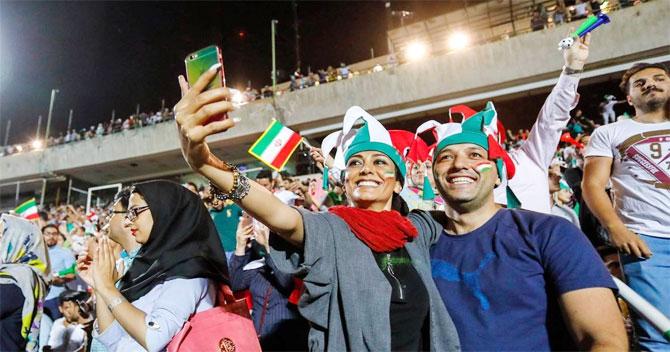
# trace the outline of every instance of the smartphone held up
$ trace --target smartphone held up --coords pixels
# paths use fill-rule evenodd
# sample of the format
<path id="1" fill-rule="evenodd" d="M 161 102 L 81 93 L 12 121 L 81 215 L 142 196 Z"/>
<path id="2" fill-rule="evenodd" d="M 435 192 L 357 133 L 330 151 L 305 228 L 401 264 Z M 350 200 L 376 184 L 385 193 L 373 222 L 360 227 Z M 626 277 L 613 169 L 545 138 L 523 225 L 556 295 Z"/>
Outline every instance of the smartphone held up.
<path id="1" fill-rule="evenodd" d="M 202 74 L 206 72 L 209 68 L 218 63 L 222 65 L 221 66 L 216 76 L 211 81 L 205 89 L 206 90 L 223 87 L 226 87 L 225 76 L 221 49 L 215 45 L 211 45 L 187 55 L 185 59 L 187 81 L 192 87 Z M 228 118 L 226 113 L 214 116 L 205 122 L 205 125 L 212 122 L 223 120 Z"/>

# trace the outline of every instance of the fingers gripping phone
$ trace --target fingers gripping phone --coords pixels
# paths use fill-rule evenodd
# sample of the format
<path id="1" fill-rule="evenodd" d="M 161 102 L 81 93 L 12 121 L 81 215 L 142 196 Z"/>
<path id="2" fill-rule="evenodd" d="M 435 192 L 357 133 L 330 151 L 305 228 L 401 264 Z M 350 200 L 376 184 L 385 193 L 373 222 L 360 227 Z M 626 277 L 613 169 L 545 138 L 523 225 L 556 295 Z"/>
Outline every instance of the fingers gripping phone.
<path id="1" fill-rule="evenodd" d="M 187 80 L 190 86 L 193 86 L 202 74 L 206 72 L 210 67 L 220 62 L 221 67 L 217 74 L 208 85 L 205 89 L 206 90 L 223 87 L 226 87 L 225 76 L 221 51 L 219 47 L 215 45 L 211 45 L 190 54 L 185 59 L 185 61 Z M 210 122 L 222 120 L 228 118 L 226 113 L 214 116 L 204 123 L 205 125 Z"/>

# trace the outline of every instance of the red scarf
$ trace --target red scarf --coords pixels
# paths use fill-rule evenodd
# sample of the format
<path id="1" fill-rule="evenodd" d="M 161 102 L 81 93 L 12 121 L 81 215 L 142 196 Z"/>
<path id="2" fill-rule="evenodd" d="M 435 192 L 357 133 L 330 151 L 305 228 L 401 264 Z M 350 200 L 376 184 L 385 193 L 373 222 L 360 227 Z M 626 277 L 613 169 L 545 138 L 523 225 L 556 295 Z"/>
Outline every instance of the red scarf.
<path id="1" fill-rule="evenodd" d="M 348 225 L 357 238 L 367 245 L 372 250 L 379 253 L 390 252 L 403 247 L 408 240 L 415 238 L 418 234 L 417 230 L 410 221 L 395 210 L 379 212 L 375 211 L 351 207 L 341 206 L 330 207 L 329 211 L 343 219 Z"/>

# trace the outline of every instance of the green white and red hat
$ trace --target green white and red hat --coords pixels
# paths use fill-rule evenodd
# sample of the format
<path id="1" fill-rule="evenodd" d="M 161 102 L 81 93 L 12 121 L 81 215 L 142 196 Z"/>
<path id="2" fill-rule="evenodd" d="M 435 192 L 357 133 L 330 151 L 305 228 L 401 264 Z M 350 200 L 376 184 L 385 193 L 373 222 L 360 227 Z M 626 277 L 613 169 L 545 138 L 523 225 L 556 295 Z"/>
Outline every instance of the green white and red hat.
<path id="1" fill-rule="evenodd" d="M 495 108 L 492 102 L 487 102 L 486 107 L 482 110 L 470 116 L 463 114 L 464 118 L 461 123 L 454 122 L 450 122 L 442 124 L 432 120 L 421 125 L 418 129 L 423 131 L 433 128 L 437 135 L 437 142 L 433 155 L 438 155 L 442 149 L 450 145 L 469 143 L 477 145 L 487 150 L 489 160 L 494 162 L 498 175 L 501 180 L 501 185 L 505 185 L 507 193 L 507 208 L 516 208 L 520 207 L 520 202 L 508 186 L 508 180 L 513 178 L 515 171 L 515 166 L 509 155 L 501 145 L 504 134 L 504 130 L 500 132 L 500 126 Z"/>
<path id="2" fill-rule="evenodd" d="M 340 171 L 346 169 L 346 163 L 354 154 L 365 151 L 377 151 L 382 153 L 390 158 L 398 170 L 404 181 L 406 174 L 406 168 L 402 158 L 398 150 L 394 146 L 389 131 L 375 118 L 359 106 L 352 106 L 347 111 L 344 118 L 342 130 L 329 134 L 323 141 L 321 147 L 323 155 L 327 157 L 334 148 L 336 151 L 333 166 Z M 327 186 L 328 168 L 324 166 L 324 186 Z M 363 126 L 358 129 L 354 129 L 354 126 L 362 120 Z"/>

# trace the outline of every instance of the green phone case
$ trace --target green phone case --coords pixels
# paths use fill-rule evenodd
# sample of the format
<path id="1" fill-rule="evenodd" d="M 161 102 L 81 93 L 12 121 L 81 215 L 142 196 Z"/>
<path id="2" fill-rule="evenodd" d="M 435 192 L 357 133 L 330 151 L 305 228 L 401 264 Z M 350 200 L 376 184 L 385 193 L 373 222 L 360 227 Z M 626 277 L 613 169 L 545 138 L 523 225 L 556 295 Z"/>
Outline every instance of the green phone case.
<path id="1" fill-rule="evenodd" d="M 221 51 L 217 46 L 212 45 L 189 54 L 186 58 L 185 62 L 187 77 L 190 86 L 193 86 L 200 76 L 212 66 L 217 63 L 223 63 Z M 212 88 L 225 87 L 225 77 L 223 68 L 223 64 L 218 75 L 214 78 L 206 88 L 206 90 Z"/>

